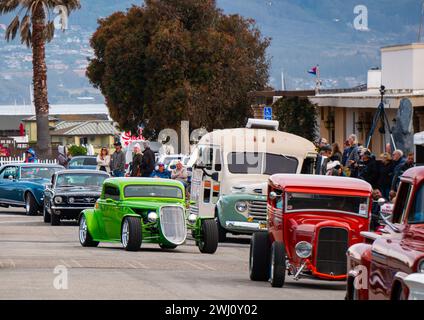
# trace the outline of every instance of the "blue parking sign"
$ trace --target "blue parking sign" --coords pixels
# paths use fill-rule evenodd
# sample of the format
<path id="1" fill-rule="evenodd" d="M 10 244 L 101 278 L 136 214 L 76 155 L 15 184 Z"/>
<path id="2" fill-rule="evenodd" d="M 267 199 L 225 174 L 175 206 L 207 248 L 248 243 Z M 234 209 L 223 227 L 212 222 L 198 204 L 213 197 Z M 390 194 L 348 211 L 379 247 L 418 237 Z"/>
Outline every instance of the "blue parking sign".
<path id="1" fill-rule="evenodd" d="M 273 116 L 273 112 L 272 107 L 265 107 L 264 110 L 264 119 L 267 120 L 272 120 Z"/>

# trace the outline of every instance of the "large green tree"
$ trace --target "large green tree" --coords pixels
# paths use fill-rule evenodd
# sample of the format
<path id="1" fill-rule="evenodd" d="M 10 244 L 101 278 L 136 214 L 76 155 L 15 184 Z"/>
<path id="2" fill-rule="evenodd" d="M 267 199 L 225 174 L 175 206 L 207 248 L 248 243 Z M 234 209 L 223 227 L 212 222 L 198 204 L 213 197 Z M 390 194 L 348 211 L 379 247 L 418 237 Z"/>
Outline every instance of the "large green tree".
<path id="1" fill-rule="evenodd" d="M 55 8 L 58 8 L 62 19 L 66 19 L 71 11 L 80 8 L 80 0 L 0 0 L 0 14 L 6 14 L 17 11 L 17 14 L 8 27 L 6 31 L 6 39 L 9 41 L 15 39 L 19 31 L 21 42 L 32 50 L 34 101 L 37 125 L 37 145 L 40 158 L 48 158 L 51 154 L 51 139 L 49 131 L 49 108 L 47 84 L 47 71 L 45 49 L 45 45 L 53 39 L 55 30 L 54 21 L 55 16 L 54 12 Z"/>
<path id="2" fill-rule="evenodd" d="M 122 129 L 133 129 L 143 123 L 146 127 L 145 133 L 153 134 L 164 128 L 178 128 L 181 120 L 189 120 L 192 128 L 205 127 L 209 130 L 243 124 L 251 113 L 248 92 L 264 89 L 267 84 L 269 63 L 266 53 L 270 39 L 263 38 L 254 21 L 237 15 L 226 15 L 216 7 L 215 0 L 146 0 L 143 6 L 134 6 L 126 12 L 119 12 L 99 21 L 99 26 L 91 41 L 95 54 L 88 67 L 87 76 L 95 87 L 100 88 L 105 97 L 112 116 L 119 124 Z"/>
<path id="3" fill-rule="evenodd" d="M 303 137 L 311 141 L 315 141 L 317 137 L 318 119 L 318 111 L 316 105 L 312 104 L 307 97 L 286 97 L 278 100 L 273 104 L 276 120 L 279 120 L 280 130 Z"/>

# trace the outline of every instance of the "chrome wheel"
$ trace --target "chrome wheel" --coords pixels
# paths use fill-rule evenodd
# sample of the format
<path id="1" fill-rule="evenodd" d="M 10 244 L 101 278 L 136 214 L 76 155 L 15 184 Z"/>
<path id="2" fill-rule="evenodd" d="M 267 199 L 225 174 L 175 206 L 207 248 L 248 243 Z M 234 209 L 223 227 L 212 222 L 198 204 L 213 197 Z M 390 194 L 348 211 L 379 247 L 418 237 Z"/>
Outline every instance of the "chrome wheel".
<path id="1" fill-rule="evenodd" d="M 79 233 L 80 242 L 83 243 L 85 243 L 87 238 L 87 226 L 85 217 L 83 216 L 81 219 Z"/>
<path id="2" fill-rule="evenodd" d="M 127 219 L 125 219 L 123 224 L 122 229 L 121 241 L 124 248 L 126 248 L 128 246 L 129 238 L 129 224 Z"/>
<path id="3" fill-rule="evenodd" d="M 270 273 L 270 277 L 269 281 L 271 282 L 273 281 L 274 273 L 275 256 L 274 250 L 272 250 L 271 255 Z"/>
<path id="4" fill-rule="evenodd" d="M 30 213 L 30 199 L 28 194 L 26 197 L 25 206 L 26 214 L 29 215 Z"/>

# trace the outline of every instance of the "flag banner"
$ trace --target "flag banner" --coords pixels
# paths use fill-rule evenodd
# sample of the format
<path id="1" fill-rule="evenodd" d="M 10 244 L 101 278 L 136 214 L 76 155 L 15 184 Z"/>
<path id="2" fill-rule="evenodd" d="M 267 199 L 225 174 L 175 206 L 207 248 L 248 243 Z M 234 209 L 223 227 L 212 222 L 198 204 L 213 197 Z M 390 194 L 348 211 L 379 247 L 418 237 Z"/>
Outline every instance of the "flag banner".
<path id="1" fill-rule="evenodd" d="M 317 75 L 318 71 L 318 66 L 316 66 L 312 68 L 308 71 L 308 73 L 313 75 Z"/>

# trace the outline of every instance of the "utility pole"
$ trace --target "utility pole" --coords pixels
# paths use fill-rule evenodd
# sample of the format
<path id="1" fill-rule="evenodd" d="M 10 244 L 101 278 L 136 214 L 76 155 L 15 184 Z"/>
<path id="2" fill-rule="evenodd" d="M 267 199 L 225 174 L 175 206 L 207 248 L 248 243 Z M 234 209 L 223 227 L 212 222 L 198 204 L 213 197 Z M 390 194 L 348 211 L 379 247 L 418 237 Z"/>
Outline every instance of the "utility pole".
<path id="1" fill-rule="evenodd" d="M 418 33 L 418 41 L 416 42 L 421 42 L 421 40 L 423 35 L 424 29 L 423 31 L 424 25 L 424 2 L 423 0 L 422 6 L 420 20 L 420 25 Z"/>

